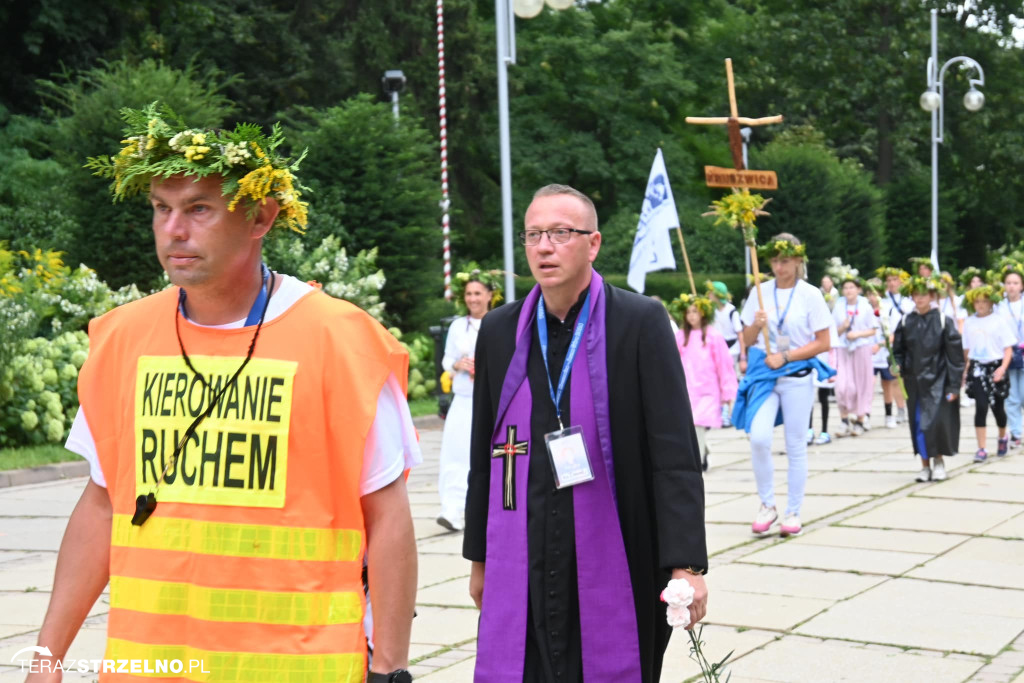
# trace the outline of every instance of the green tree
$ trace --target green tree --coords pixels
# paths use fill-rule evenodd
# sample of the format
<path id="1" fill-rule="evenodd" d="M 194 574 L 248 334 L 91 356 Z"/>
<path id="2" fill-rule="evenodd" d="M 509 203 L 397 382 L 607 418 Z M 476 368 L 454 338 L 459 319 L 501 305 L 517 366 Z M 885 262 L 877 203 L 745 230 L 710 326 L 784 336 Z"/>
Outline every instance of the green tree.
<path id="1" fill-rule="evenodd" d="M 338 234 L 351 253 L 378 248 L 377 262 L 388 280 L 382 291 L 390 320 L 412 330 L 427 321 L 432 314 L 421 306 L 428 300 L 441 301 L 440 235 L 437 226 L 438 187 L 434 177 L 435 146 L 430 134 L 413 113 L 404 114 L 397 123 L 387 106 L 364 94 L 325 110 L 304 109 L 294 122 L 297 133 L 292 141 L 296 148 L 308 147 L 309 154 L 302 168 L 302 178 L 313 190 L 314 212 L 307 240 L 316 245 L 327 234 Z"/>

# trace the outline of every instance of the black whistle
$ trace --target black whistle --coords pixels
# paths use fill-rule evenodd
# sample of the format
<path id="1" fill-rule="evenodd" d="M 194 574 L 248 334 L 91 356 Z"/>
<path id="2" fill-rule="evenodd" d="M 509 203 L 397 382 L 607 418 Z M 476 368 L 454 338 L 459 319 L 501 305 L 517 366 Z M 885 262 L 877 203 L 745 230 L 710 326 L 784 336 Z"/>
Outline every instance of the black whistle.
<path id="1" fill-rule="evenodd" d="M 156 508 L 157 503 L 154 493 L 148 493 L 150 494 L 138 496 L 136 500 L 136 510 L 131 521 L 132 525 L 137 526 L 142 526 L 148 519 Z"/>

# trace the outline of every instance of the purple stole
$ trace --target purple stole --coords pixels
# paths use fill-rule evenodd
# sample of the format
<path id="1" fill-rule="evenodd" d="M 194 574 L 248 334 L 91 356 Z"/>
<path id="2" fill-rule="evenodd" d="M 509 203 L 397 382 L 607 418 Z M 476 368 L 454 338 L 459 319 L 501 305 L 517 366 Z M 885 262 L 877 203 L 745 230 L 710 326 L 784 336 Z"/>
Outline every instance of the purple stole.
<path id="1" fill-rule="evenodd" d="M 595 479 L 575 486 L 573 494 L 583 673 L 586 683 L 637 683 L 641 680 L 640 657 L 634 600 L 615 497 L 606 359 L 606 300 L 601 276 L 594 270 L 590 286 L 590 316 L 580 349 L 570 369 L 570 423 L 582 427 Z M 528 600 L 527 475 L 530 458 L 547 458 L 546 445 L 530 443 L 525 455 L 515 455 L 514 509 L 507 509 L 504 493 L 507 457 L 493 457 L 490 481 L 484 592 L 478 641 L 475 675 L 476 683 L 523 683 Z M 520 438 L 530 439 L 532 396 L 526 372 L 540 290 L 536 285 L 526 297 L 518 320 L 515 351 L 502 387 L 492 443 L 498 449 L 511 442 L 509 428 L 514 427 Z"/>

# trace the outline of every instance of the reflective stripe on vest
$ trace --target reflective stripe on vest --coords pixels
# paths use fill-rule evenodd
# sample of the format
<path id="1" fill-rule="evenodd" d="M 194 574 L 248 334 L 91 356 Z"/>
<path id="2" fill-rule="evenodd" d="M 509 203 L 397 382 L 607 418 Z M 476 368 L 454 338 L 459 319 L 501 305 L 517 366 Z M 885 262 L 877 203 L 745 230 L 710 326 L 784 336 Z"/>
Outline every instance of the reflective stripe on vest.
<path id="1" fill-rule="evenodd" d="M 361 574 L 365 541 L 359 489 L 365 440 L 375 416 L 377 398 L 390 373 L 406 388 L 408 356 L 386 330 L 354 306 L 314 291 L 262 328 L 252 362 L 217 411 L 201 427 L 170 480 L 157 492 L 158 508 L 142 528 L 130 525 L 136 495 L 149 489 L 180 434 L 205 398 L 183 369 L 173 324 L 177 290 L 171 288 L 113 311 L 90 324 L 90 355 L 79 376 L 79 398 L 96 443 L 112 507 L 107 659 L 164 660 L 203 660 L 203 672 L 100 673 L 100 681 L 162 679 L 238 682 L 278 680 L 363 681 L 366 663 Z M 202 329 L 183 321 L 180 335 L 198 369 L 214 381 L 241 362 L 253 331 Z"/>

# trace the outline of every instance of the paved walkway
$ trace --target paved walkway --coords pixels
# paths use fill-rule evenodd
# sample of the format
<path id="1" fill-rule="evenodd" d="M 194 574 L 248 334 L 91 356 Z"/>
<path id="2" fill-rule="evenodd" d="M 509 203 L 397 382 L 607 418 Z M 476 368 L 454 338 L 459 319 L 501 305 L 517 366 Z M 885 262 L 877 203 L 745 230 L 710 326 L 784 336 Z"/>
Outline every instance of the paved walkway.
<path id="1" fill-rule="evenodd" d="M 731 429 L 711 434 L 712 468 L 706 475 L 710 602 L 704 638 L 709 659 L 716 660 L 732 649 L 732 682 L 913 681 L 1010 681 L 1024 683 L 1024 451 L 977 466 L 965 455 L 947 460 L 951 478 L 943 483 L 914 484 L 917 468 L 904 426 L 894 430 L 876 427 L 868 434 L 810 448 L 810 476 L 804 508 L 804 534 L 787 540 L 751 537 L 748 526 L 758 506 L 745 436 Z M 469 564 L 461 558 L 461 535 L 446 533 L 433 522 L 439 510 L 436 494 L 440 430 L 422 429 L 426 461 L 409 479 L 420 557 L 418 612 L 412 635 L 413 672 L 422 680 L 455 683 L 472 680 L 477 614 L 467 593 Z M 7 664 L 18 649 L 35 642 L 51 590 L 56 551 L 84 479 L 0 489 L 0 682 L 21 680 L 21 672 Z M 103 596 L 69 652 L 69 658 L 102 657 L 107 603 Z M 671 641 L 662 681 L 676 683 L 694 679 L 700 671 L 689 658 L 689 640 L 680 632 Z M 775 457 L 780 507 L 785 504 L 785 458 Z M 974 453 L 972 419 L 964 410 L 963 452 Z M 72 674 L 64 680 L 91 680 L 95 677 Z M 990 429 L 990 450 L 995 451 L 994 429 Z"/>

